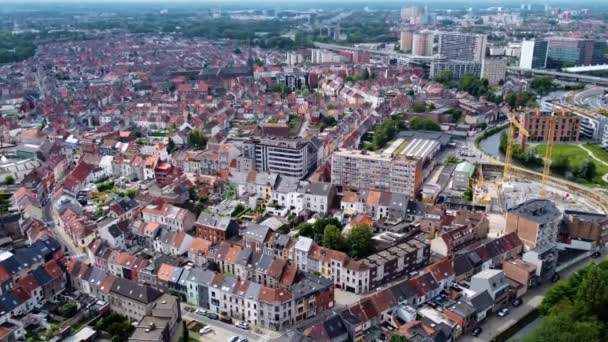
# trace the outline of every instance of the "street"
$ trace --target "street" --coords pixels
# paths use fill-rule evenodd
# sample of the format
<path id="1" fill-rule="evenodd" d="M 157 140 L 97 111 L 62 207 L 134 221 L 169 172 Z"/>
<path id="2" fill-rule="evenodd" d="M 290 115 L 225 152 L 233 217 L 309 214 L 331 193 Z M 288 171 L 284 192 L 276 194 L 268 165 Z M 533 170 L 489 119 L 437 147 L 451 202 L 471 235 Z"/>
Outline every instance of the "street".
<path id="1" fill-rule="evenodd" d="M 75 258 L 80 258 L 86 255 L 79 250 L 74 244 L 71 239 L 67 236 L 63 230 L 56 226 L 55 221 L 55 214 L 52 207 L 52 201 L 48 201 L 44 209 L 44 220 L 48 227 L 53 233 L 58 242 L 67 249 L 67 253 L 71 256 Z"/>

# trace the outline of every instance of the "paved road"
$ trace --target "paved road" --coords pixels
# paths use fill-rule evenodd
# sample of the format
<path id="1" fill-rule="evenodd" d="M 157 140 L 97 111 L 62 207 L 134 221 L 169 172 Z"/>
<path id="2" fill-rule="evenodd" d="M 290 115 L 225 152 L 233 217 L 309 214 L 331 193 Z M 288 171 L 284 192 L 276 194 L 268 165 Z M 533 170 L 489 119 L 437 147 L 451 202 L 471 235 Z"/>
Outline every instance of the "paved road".
<path id="1" fill-rule="evenodd" d="M 62 229 L 56 226 L 55 221 L 55 215 L 54 210 L 52 206 L 50 199 L 44 208 L 44 220 L 48 227 L 53 233 L 56 238 L 60 244 L 66 248 L 69 255 L 78 258 L 83 258 L 87 256 L 84 253 L 76 247 L 72 241 Z"/>
<path id="2" fill-rule="evenodd" d="M 245 330 L 238 328 L 233 325 L 224 323 L 217 320 L 212 320 L 206 317 L 197 314 L 182 310 L 182 317 L 188 320 L 192 320 L 202 322 L 214 329 L 218 327 L 224 330 L 226 330 L 235 335 L 246 337 L 251 341 L 268 341 L 269 337 L 264 335 L 258 334 L 250 330 Z"/>
<path id="3" fill-rule="evenodd" d="M 544 293 L 551 287 L 552 283 L 546 283 L 538 287 L 531 290 L 523 297 L 523 304 L 519 307 L 509 307 L 510 312 L 508 316 L 504 317 L 499 317 L 493 314 L 483 322 L 481 326 L 484 331 L 477 338 L 469 335 L 462 337 L 459 341 L 472 342 L 485 342 L 490 341 L 499 334 L 506 330 L 540 305 L 544 297 Z M 593 261 L 597 260 L 588 258 L 561 272 L 560 275 L 564 280 L 569 277 L 576 271 L 586 266 Z"/>

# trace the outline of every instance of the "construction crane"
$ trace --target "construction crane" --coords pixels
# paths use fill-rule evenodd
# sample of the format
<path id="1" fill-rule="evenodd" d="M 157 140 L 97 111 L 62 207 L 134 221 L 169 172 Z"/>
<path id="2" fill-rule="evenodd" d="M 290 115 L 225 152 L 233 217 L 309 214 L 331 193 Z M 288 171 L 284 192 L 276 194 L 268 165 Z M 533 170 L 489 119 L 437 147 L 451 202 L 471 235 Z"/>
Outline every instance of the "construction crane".
<path id="1" fill-rule="evenodd" d="M 510 119 L 511 123 L 508 130 L 508 137 L 505 158 L 504 163 L 503 180 L 509 180 L 512 164 L 513 140 L 516 128 L 519 132 L 519 133 L 529 138 L 529 132 L 518 122 L 514 113 L 512 113 Z"/>
<path id="2" fill-rule="evenodd" d="M 550 173 L 550 169 L 552 158 L 552 151 L 554 142 L 555 128 L 556 118 L 551 114 L 548 119 L 548 127 L 546 143 L 544 158 L 544 165 L 542 177 L 541 188 L 540 193 L 541 197 L 546 197 L 547 194 L 546 189 L 546 185 L 549 179 Z"/>

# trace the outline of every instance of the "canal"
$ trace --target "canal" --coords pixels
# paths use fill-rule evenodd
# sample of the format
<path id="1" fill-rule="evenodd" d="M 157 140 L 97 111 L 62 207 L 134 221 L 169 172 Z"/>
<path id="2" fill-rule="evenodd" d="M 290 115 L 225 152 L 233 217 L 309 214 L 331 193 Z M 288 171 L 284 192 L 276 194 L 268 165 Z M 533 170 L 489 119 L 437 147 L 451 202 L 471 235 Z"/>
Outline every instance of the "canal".
<path id="1" fill-rule="evenodd" d="M 493 156 L 502 161 L 504 158 L 503 154 L 499 151 L 500 139 L 501 134 L 504 130 L 496 133 L 479 142 L 479 148 L 486 153 Z"/>
<path id="2" fill-rule="evenodd" d="M 515 342 L 520 340 L 532 333 L 535 329 L 539 327 L 543 320 L 543 316 L 539 316 L 524 326 L 510 337 L 506 340 L 509 342 Z"/>

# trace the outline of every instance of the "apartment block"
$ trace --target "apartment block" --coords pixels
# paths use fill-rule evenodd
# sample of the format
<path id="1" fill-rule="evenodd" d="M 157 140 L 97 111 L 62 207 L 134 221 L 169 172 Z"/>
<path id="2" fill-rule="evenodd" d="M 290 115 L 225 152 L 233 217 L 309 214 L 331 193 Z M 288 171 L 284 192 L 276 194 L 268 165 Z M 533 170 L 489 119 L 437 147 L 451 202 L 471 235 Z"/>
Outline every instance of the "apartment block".
<path id="1" fill-rule="evenodd" d="M 519 114 L 518 120 L 529 133 L 529 137 L 522 135 L 517 135 L 523 147 L 527 142 L 542 143 L 547 143 L 549 131 L 549 121 L 552 116 L 555 121 L 554 134 L 554 143 L 579 142 L 580 130 L 580 119 L 574 114 L 567 112 L 536 111 L 538 112 L 524 112 Z"/>
<path id="2" fill-rule="evenodd" d="M 485 35 L 475 34 L 468 34 L 460 32 L 441 32 L 438 36 L 438 50 L 440 56 L 449 60 L 455 60 L 481 63 L 485 56 L 487 38 Z"/>
<path id="3" fill-rule="evenodd" d="M 303 178 L 316 168 L 318 158 L 322 149 L 322 144 L 318 139 L 314 138 L 310 140 L 306 140 L 299 138 L 263 137 L 265 138 L 251 138 L 243 143 L 243 156 L 253 161 L 258 172 L 269 172 L 278 174 L 284 176 Z"/>
<path id="4" fill-rule="evenodd" d="M 516 232 L 523 244 L 525 250 L 531 250 L 540 247 L 551 246 L 556 243 L 560 222 L 561 222 L 562 214 L 552 201 L 542 199 L 533 199 L 524 202 L 508 210 L 506 217 L 506 233 Z"/>
<path id="5" fill-rule="evenodd" d="M 331 179 L 333 184 L 340 187 L 344 190 L 349 189 L 356 190 L 371 189 L 389 192 L 400 193 L 409 195 L 413 197 L 420 191 L 423 180 L 423 161 L 419 159 L 406 156 L 400 153 L 384 154 L 354 150 L 346 150 L 342 149 L 332 154 L 331 169 Z"/>

